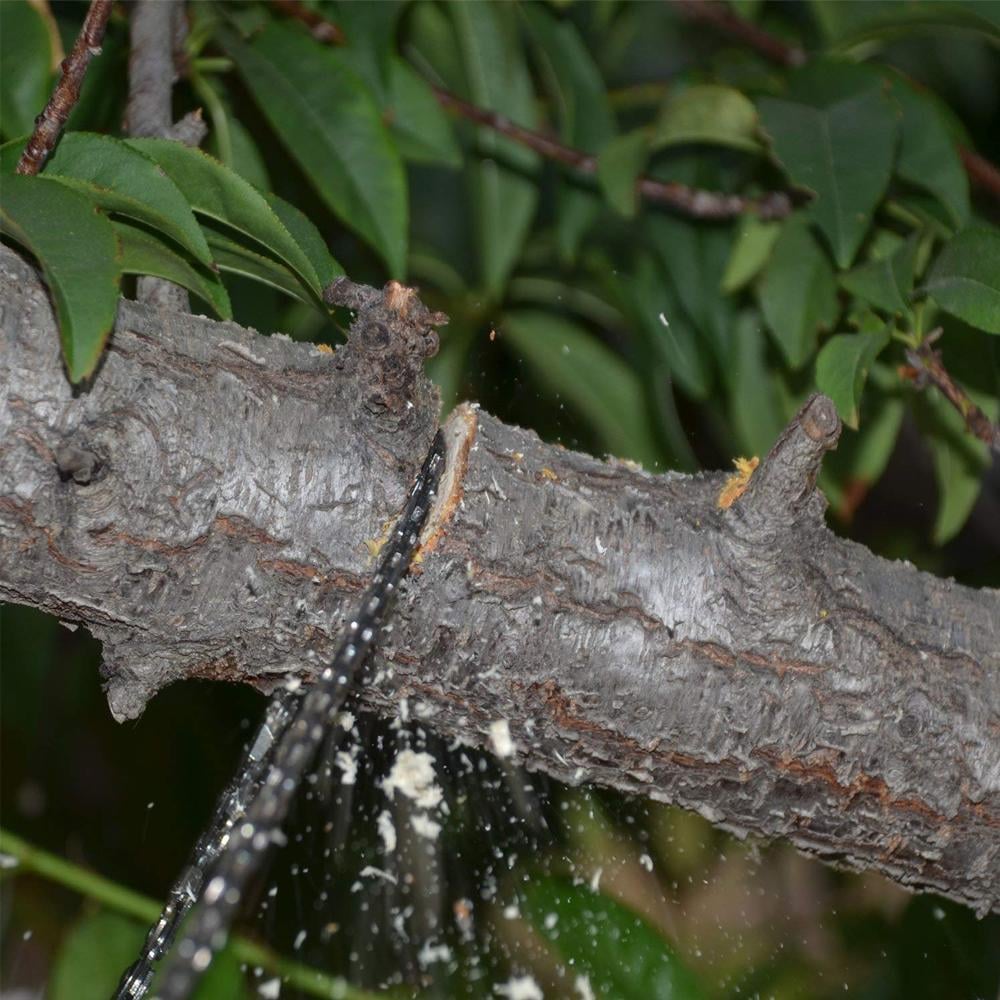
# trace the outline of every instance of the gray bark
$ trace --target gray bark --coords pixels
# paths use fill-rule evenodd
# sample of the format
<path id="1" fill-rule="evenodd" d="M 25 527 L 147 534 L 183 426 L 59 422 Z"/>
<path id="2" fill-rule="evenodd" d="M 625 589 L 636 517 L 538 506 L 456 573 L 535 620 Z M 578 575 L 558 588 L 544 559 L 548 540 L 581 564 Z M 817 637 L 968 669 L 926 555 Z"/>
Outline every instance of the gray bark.
<path id="1" fill-rule="evenodd" d="M 199 111 L 186 115 L 175 125 L 172 110 L 172 91 L 178 76 L 175 61 L 182 52 L 187 26 L 183 4 L 177 0 L 137 0 L 130 16 L 129 92 L 125 119 L 128 132 L 131 136 L 169 138 L 193 146 L 199 145 L 207 131 Z M 187 311 L 190 307 L 187 290 L 164 279 L 141 275 L 136 283 L 139 302 L 168 311 Z"/>
<path id="2" fill-rule="evenodd" d="M 396 713 L 405 698 L 411 714 L 452 737 L 489 747 L 491 722 L 508 719 L 518 760 L 568 782 L 593 782 L 693 809 L 730 832 L 780 837 L 830 862 L 881 871 L 904 885 L 936 891 L 984 911 L 1000 909 L 1000 591 L 968 589 L 876 556 L 828 531 L 814 483 L 823 452 L 835 444 L 840 427 L 829 401 L 816 396 L 787 430 L 731 510 L 718 509 L 721 474 L 655 476 L 626 463 L 594 459 L 556 447 L 467 405 L 448 421 L 450 461 L 423 548 L 361 699 L 377 712 Z M 360 310 L 348 345 L 334 354 L 226 324 L 123 303 L 109 352 L 89 391 L 75 394 L 63 376 L 53 312 L 34 271 L 6 250 L 0 252 L 0 435 L 0 595 L 86 626 L 103 641 L 108 698 L 116 718 L 134 717 L 162 686 L 191 675 L 243 681 L 267 689 L 287 674 L 317 671 L 370 571 L 381 532 L 395 514 L 436 427 L 436 398 L 420 367 L 439 321 L 396 285 L 379 294 L 341 288 L 334 296 Z"/>

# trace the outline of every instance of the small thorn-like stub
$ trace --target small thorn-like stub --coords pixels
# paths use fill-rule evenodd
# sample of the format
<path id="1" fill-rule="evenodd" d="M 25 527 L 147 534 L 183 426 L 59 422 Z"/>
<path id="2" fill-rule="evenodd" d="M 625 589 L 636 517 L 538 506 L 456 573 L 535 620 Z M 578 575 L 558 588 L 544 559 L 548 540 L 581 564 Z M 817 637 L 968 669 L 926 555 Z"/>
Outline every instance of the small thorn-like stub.
<path id="1" fill-rule="evenodd" d="M 841 431 L 841 422 L 832 401 L 824 395 L 816 394 L 809 399 L 779 438 L 767 456 L 753 474 L 746 490 L 732 508 L 745 526 L 757 533 L 773 534 L 786 530 L 797 522 L 822 523 L 825 502 L 815 487 L 824 454 L 835 447 Z"/>

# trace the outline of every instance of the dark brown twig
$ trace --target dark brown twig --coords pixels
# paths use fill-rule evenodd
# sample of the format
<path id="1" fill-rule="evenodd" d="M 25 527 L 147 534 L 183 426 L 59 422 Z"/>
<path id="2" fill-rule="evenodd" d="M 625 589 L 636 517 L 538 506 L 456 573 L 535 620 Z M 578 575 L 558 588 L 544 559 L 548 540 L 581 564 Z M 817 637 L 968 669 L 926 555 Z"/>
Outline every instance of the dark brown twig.
<path id="1" fill-rule="evenodd" d="M 39 172 L 54 149 L 69 117 L 79 98 L 82 86 L 91 58 L 100 53 L 112 5 L 111 0 L 92 0 L 80 32 L 69 55 L 62 61 L 60 78 L 43 110 L 36 120 L 34 129 L 16 167 L 16 173 L 24 175 L 33 175 Z"/>
<path id="2" fill-rule="evenodd" d="M 769 192 L 755 198 L 751 198 L 694 188 L 684 184 L 642 176 L 636 182 L 637 191 L 648 201 L 664 204 L 677 211 L 696 218 L 719 220 L 753 212 L 763 219 L 775 219 L 787 216 L 794 207 L 792 195 L 784 191 Z M 433 86 L 434 94 L 442 107 L 481 126 L 488 128 L 534 151 L 546 159 L 561 163 L 583 174 L 597 175 L 598 157 L 566 145 L 541 132 L 526 128 L 495 112 L 480 107 L 438 86 Z M 271 0 L 273 6 L 282 13 L 302 22 L 318 40 L 335 45 L 345 44 L 346 39 L 339 27 L 296 0 Z"/>
<path id="3" fill-rule="evenodd" d="M 672 0 L 673 4 L 691 19 L 710 24 L 720 31 L 756 51 L 770 61 L 781 66 L 792 68 L 804 65 L 807 60 L 806 52 L 800 47 L 789 44 L 736 14 L 725 4 L 716 0 Z"/>
<path id="4" fill-rule="evenodd" d="M 707 219 L 726 219 L 752 211 L 764 220 L 786 217 L 793 208 L 792 196 L 785 192 L 769 192 L 757 198 L 749 198 L 694 188 L 677 182 L 668 182 L 641 175 L 636 182 L 638 192 L 647 200 L 662 203 L 693 217 Z M 489 128 L 533 150 L 548 159 L 568 165 L 580 173 L 596 175 L 598 166 L 597 157 L 568 146 L 543 133 L 525 128 L 492 111 L 479 107 L 436 85 L 433 89 L 439 104 L 468 120 Z"/>
<path id="5" fill-rule="evenodd" d="M 735 13 L 717 0 L 669 0 L 673 5 L 690 19 L 710 25 L 722 33 L 752 49 L 776 65 L 792 68 L 804 65 L 809 57 L 802 48 L 789 44 Z M 1000 201 L 1000 169 L 977 153 L 959 144 L 957 148 L 968 177 L 983 190 Z"/>
<path id="6" fill-rule="evenodd" d="M 963 418 L 970 432 L 992 448 L 1000 456 L 1000 426 L 994 424 L 971 399 L 966 392 L 952 377 L 944 367 L 940 353 L 931 346 L 942 334 L 940 327 L 930 333 L 917 348 L 906 349 L 906 357 L 910 367 L 902 369 L 902 374 L 919 386 L 929 383 L 936 387 Z"/>
<path id="7" fill-rule="evenodd" d="M 1000 202 L 1000 169 L 995 165 L 977 153 L 959 144 L 958 151 L 966 171 L 971 180 L 982 189 L 992 194 Z"/>
<path id="8" fill-rule="evenodd" d="M 272 6 L 284 14 L 305 24 L 316 39 L 327 44 L 341 45 L 345 42 L 344 34 L 338 25 L 324 17 L 316 11 L 309 8 L 299 0 L 271 0 Z"/>

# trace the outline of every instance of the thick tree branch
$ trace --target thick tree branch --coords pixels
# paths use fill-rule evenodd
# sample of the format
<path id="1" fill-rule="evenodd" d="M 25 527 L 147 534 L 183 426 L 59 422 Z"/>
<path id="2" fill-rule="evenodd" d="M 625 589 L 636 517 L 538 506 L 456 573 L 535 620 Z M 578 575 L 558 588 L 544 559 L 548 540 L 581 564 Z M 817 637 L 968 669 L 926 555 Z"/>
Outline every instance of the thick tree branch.
<path id="1" fill-rule="evenodd" d="M 724 475 L 659 476 L 559 449 L 466 405 L 448 421 L 448 468 L 416 568 L 362 698 L 369 708 L 392 714 L 406 698 L 411 714 L 452 737 L 487 746 L 491 722 L 507 718 L 520 761 L 569 782 L 590 781 L 694 809 L 730 831 L 787 838 L 801 849 L 846 866 L 875 868 L 906 885 L 937 891 L 984 911 L 1000 908 L 1000 591 L 972 590 L 876 557 L 826 530 L 812 479 L 840 428 L 827 400 L 817 396 L 785 433 L 729 511 L 716 507 Z M 378 295 L 345 285 L 337 294 L 364 298 L 347 347 L 333 355 L 279 338 L 124 303 L 109 354 L 90 392 L 76 397 L 63 377 L 50 302 L 33 270 L 9 251 L 0 251 L 0 385 L 0 595 L 85 625 L 103 640 L 109 699 L 117 717 L 135 716 L 157 688 L 189 675 L 242 681 L 267 689 L 290 671 L 309 675 L 323 663 L 371 568 L 373 552 L 435 430 L 435 398 L 417 365 L 438 320 L 397 285 Z"/>
<path id="2" fill-rule="evenodd" d="M 40 171 L 55 147 L 69 117 L 78 100 L 90 60 L 100 52 L 112 6 L 111 0 L 92 0 L 80 32 L 70 53 L 61 63 L 61 75 L 46 106 L 36 120 L 34 130 L 17 164 L 16 173 L 24 175 L 34 175 Z"/>

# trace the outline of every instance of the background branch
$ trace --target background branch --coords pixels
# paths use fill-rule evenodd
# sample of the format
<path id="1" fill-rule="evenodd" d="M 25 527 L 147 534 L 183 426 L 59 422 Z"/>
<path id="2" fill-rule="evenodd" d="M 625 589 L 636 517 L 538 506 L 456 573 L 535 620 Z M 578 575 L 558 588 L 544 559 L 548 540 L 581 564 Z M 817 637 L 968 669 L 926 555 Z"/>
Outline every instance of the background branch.
<path id="1" fill-rule="evenodd" d="M 186 21 L 181 0 L 137 0 L 132 11 L 130 26 L 129 85 L 126 119 L 127 132 L 133 136 L 169 138 L 197 147 L 207 132 L 199 111 L 188 114 L 175 126 L 172 109 L 172 88 L 177 78 L 176 55 L 186 34 Z M 162 308 L 186 312 L 190 310 L 189 294 L 181 287 L 159 278 L 141 276 L 137 283 L 137 297 L 139 301 Z"/>
<path id="2" fill-rule="evenodd" d="M 737 14 L 726 4 L 718 0 L 670 0 L 686 17 L 710 25 L 747 47 L 752 49 L 773 63 L 789 68 L 801 67 L 808 60 L 805 50 L 782 40 Z"/>
<path id="3" fill-rule="evenodd" d="M 641 175 L 636 182 L 637 192 L 648 201 L 662 204 L 693 218 L 721 220 L 753 212 L 764 220 L 783 218 L 793 210 L 793 198 L 788 192 L 776 191 L 750 198 L 699 189 L 677 182 L 668 182 Z M 433 86 L 435 95 L 442 106 L 468 120 L 489 128 L 533 150 L 548 159 L 568 165 L 578 172 L 590 176 L 597 176 L 598 157 L 572 148 L 543 133 L 520 126 L 499 114 L 476 106 L 441 87 Z"/>
<path id="4" fill-rule="evenodd" d="M 637 192 L 648 201 L 661 204 L 690 217 L 717 220 L 732 218 L 743 214 L 752 213 L 763 219 L 776 219 L 786 217 L 793 209 L 793 196 L 787 192 L 777 191 L 750 198 L 699 189 L 677 182 L 668 182 L 641 175 L 636 182 Z M 543 133 L 522 126 L 495 112 L 480 107 L 439 86 L 431 85 L 437 100 L 446 109 L 465 119 L 492 130 L 534 151 L 545 158 L 565 165 L 584 175 L 593 176 L 597 174 L 598 157 L 566 145 Z M 280 12 L 306 25 L 314 37 L 327 44 L 342 45 L 350 42 L 338 26 L 296 0 L 271 0 L 273 6 Z"/>
<path id="5" fill-rule="evenodd" d="M 111 0 L 92 0 L 80 32 L 70 53 L 61 63 L 61 75 L 45 107 L 36 120 L 35 127 L 16 167 L 16 173 L 24 175 L 34 175 L 40 171 L 55 147 L 69 117 L 79 98 L 83 82 L 91 59 L 100 53 L 112 5 Z"/>
<path id="6" fill-rule="evenodd" d="M 911 367 L 903 372 L 919 386 L 930 384 L 935 386 L 963 418 L 969 431 L 989 446 L 1000 456 L 1000 426 L 994 424 L 969 396 L 962 386 L 956 382 L 944 367 L 941 354 L 932 346 L 942 332 L 939 328 L 927 336 L 919 347 L 906 349 L 906 356 Z"/>

